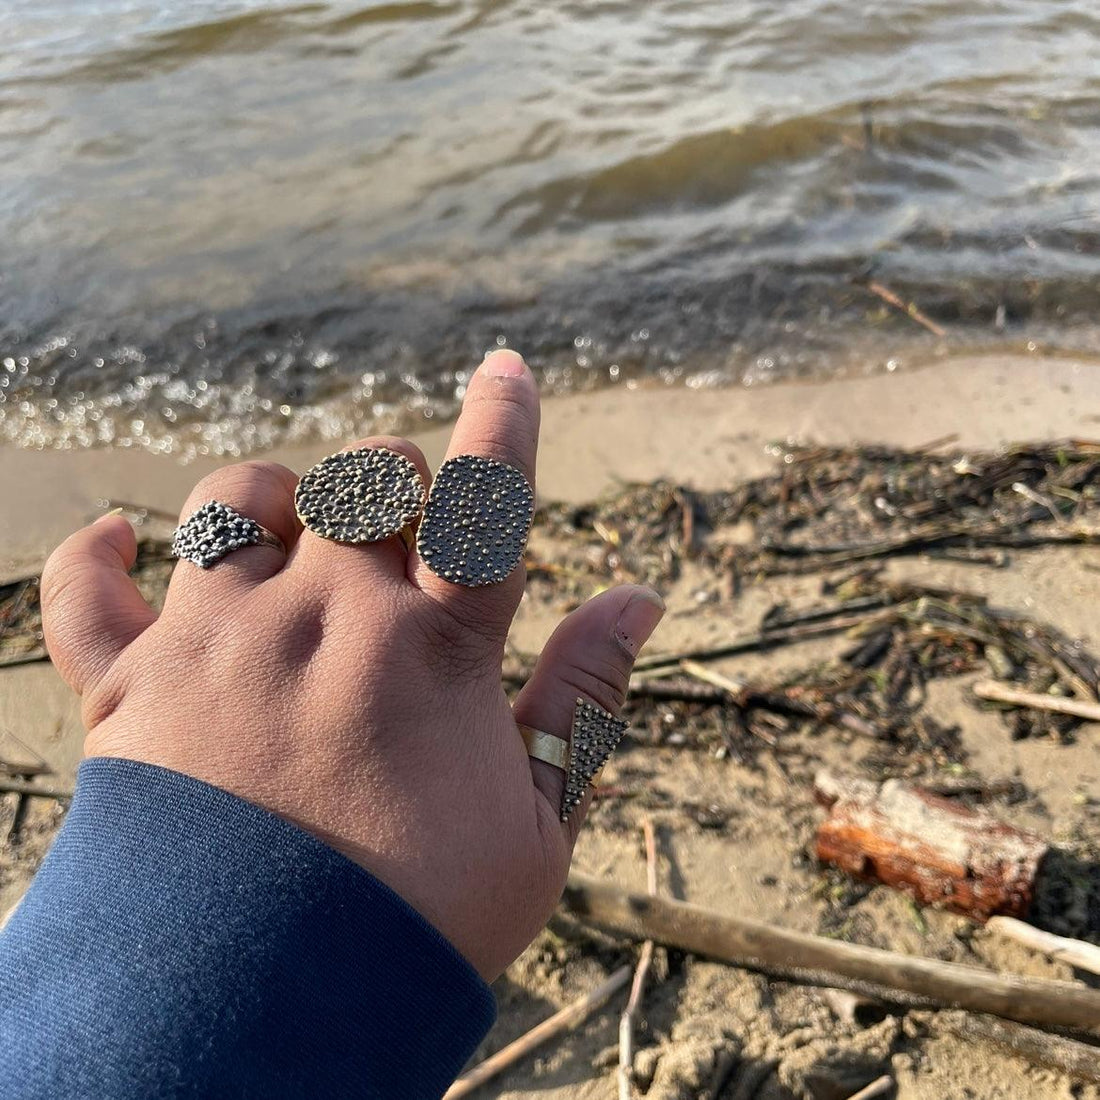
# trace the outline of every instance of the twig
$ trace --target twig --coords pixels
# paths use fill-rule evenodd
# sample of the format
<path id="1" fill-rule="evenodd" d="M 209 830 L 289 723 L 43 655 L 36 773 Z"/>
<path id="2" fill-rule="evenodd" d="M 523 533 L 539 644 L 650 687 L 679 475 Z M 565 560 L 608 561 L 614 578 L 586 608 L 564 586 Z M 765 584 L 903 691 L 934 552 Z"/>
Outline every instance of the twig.
<path id="1" fill-rule="evenodd" d="M 4 760 L 0 760 L 0 775 L 16 777 L 28 777 L 45 774 L 51 771 L 50 767 L 44 763 L 22 763 Z"/>
<path id="2" fill-rule="evenodd" d="M 627 1005 L 620 1020 L 618 1086 L 620 1100 L 631 1100 L 633 1079 L 633 1034 L 634 1022 L 641 1000 L 654 952 L 654 942 L 650 939 L 644 942 L 639 957 Z M 647 866 L 647 891 L 650 896 L 656 896 L 658 892 L 656 838 L 652 820 L 647 816 L 643 821 Z"/>
<path id="3" fill-rule="evenodd" d="M 679 664 L 683 671 L 697 679 L 723 690 L 736 699 L 746 687 L 744 683 L 725 676 L 718 672 L 709 668 L 695 660 L 685 659 Z"/>
<path id="4" fill-rule="evenodd" d="M 457 1100 L 468 1095 L 475 1089 L 553 1037 L 579 1024 L 631 979 L 632 969 L 628 964 L 617 970 L 595 990 L 564 1008 L 495 1054 L 486 1059 L 454 1083 L 442 1100 Z"/>
<path id="5" fill-rule="evenodd" d="M 934 1017 L 933 1027 L 950 1032 L 972 1042 L 978 1040 L 1001 1046 L 1036 1065 L 1056 1070 L 1079 1080 L 1100 1083 L 1100 1048 L 1085 1043 L 983 1015 L 972 1016 L 962 1012 L 943 1012 Z"/>
<path id="6" fill-rule="evenodd" d="M 883 1075 L 870 1083 L 851 1096 L 848 1100 L 874 1100 L 887 1094 L 894 1085 L 893 1079 L 888 1075 Z"/>
<path id="7" fill-rule="evenodd" d="M 24 796 L 35 796 L 62 801 L 72 800 L 74 791 L 60 788 L 41 787 L 29 782 L 17 780 L 0 779 L 0 793 L 12 793 Z"/>
<path id="8" fill-rule="evenodd" d="M 859 284 L 871 293 L 903 313 L 941 339 L 946 336 L 946 330 L 929 318 L 913 302 L 907 303 L 886 287 L 876 281 L 872 281 Z"/>
<path id="9" fill-rule="evenodd" d="M 739 638 L 720 646 L 696 649 L 673 654 L 662 654 L 641 660 L 634 665 L 635 672 L 649 671 L 666 666 L 681 664 L 685 660 L 712 660 L 745 652 L 765 650 L 780 645 L 842 632 L 865 621 L 866 615 L 850 615 L 826 621 L 809 623 L 785 629 L 766 630 Z"/>
<path id="10" fill-rule="evenodd" d="M 1061 936 L 1041 930 L 1025 922 L 1007 916 L 994 916 L 987 922 L 986 929 L 1070 965 L 1100 975 L 1100 947 L 1086 942 Z"/>
<path id="11" fill-rule="evenodd" d="M 974 684 L 972 689 L 975 695 L 982 699 L 1017 706 L 1068 715 L 1089 721 L 1100 722 L 1100 704 L 1059 696 L 1013 689 L 995 681 L 984 681 Z"/>
<path id="12" fill-rule="evenodd" d="M 1100 992 L 1075 983 L 999 975 L 980 968 L 902 954 L 788 930 L 672 900 L 629 893 L 573 871 L 570 875 L 562 900 L 566 909 L 577 917 L 614 932 L 639 939 L 647 939 L 703 956 L 767 973 L 795 974 L 812 972 L 814 985 L 849 987 L 853 981 L 901 991 L 940 1005 L 957 1006 L 1021 1021 L 1085 1030 L 1100 1029 Z"/>
<path id="13" fill-rule="evenodd" d="M 729 701 L 729 694 L 725 689 L 717 688 L 712 685 L 679 679 L 647 679 L 632 679 L 630 687 L 630 695 L 635 698 L 646 698 L 658 701 L 678 701 L 711 704 L 725 703 Z"/>

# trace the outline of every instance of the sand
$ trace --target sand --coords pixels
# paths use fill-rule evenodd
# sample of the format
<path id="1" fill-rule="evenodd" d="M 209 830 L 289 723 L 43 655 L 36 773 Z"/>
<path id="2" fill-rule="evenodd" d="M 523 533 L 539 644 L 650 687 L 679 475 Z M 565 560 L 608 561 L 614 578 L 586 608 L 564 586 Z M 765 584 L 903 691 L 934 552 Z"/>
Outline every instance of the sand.
<path id="1" fill-rule="evenodd" d="M 1096 436 L 1100 409 L 1100 363 L 1036 357 L 951 359 L 905 374 L 746 390 L 614 390 L 546 401 L 538 487 L 541 499 L 590 500 L 615 481 L 665 477 L 703 489 L 722 487 L 773 468 L 768 443 L 788 439 L 826 443 L 877 442 L 914 446 L 953 434 L 964 447 L 988 448 L 1016 440 Z M 718 1051 L 741 1051 L 734 1089 L 756 1068 L 777 1064 L 755 1094 L 761 1100 L 845 1096 L 881 1071 L 894 1075 L 902 1100 L 937 1097 L 1100 1097 L 1001 1053 L 938 1034 L 928 1015 L 889 1016 L 869 1027 L 838 1023 L 819 991 L 796 988 L 715 964 L 659 952 L 659 981 L 648 997 L 638 1041 L 651 1098 L 704 1096 Z M 617 756 L 604 781 L 647 790 L 654 798 L 600 804 L 582 837 L 575 860 L 580 868 L 641 890 L 645 883 L 639 824 L 646 805 L 659 805 L 662 889 L 692 901 L 810 931 L 823 931 L 835 909 L 820 874 L 803 854 L 819 815 L 807 790 L 795 788 L 779 769 L 755 769 L 696 750 L 634 747 Z M 181 467 L 171 459 L 127 452 L 36 453 L 3 451 L 7 490 L 0 505 L 0 568 L 10 575 L 31 567 L 70 529 L 96 514 L 96 500 L 108 497 L 174 510 L 212 462 Z M 1100 796 L 1095 727 L 1084 727 L 1075 745 L 1010 740 L 997 717 L 977 710 L 966 698 L 966 683 L 935 684 L 936 716 L 961 724 L 973 767 L 988 777 L 1021 776 L 1035 796 L 1001 815 L 1052 840 L 1098 830 L 1089 799 Z M 1014 554 L 1010 569 L 996 570 L 917 557 L 891 562 L 888 575 L 972 590 L 1098 644 L 1094 608 L 1100 589 L 1100 550 L 1073 547 Z M 918 918 L 907 900 L 883 887 L 852 895 L 842 933 L 855 941 L 1034 974 L 1071 977 L 1068 969 L 1020 949 L 1006 949 L 959 917 L 928 911 Z M 629 953 L 613 941 L 595 945 L 572 927 L 555 923 L 497 985 L 502 1017 L 479 1054 L 495 1050 L 568 1000 L 589 990 Z M 527 1100 L 614 1096 L 613 1050 L 622 995 L 563 1041 L 552 1044 L 479 1094 Z M 76 704 L 47 664 L 0 672 L 0 736 L 22 740 L 52 763 L 60 781 L 70 781 L 82 740 Z M 763 609 L 780 598 L 808 598 L 818 582 L 796 577 L 749 587 L 734 606 L 703 601 L 690 569 L 667 594 L 670 612 L 651 645 L 655 651 L 720 640 L 754 627 Z M 529 598 L 517 618 L 511 644 L 522 652 L 536 652 L 561 610 Z M 739 676 L 803 665 L 827 653 L 828 643 L 814 642 L 774 655 L 715 666 Z M 21 857 L 2 871 L 0 905 L 10 904 L 23 887 L 37 857 L 32 834 Z M 686 801 L 719 807 L 727 822 L 719 829 L 702 827 L 676 808 Z M 335 447 L 322 444 L 272 455 L 299 471 Z M 432 464 L 439 462 L 448 434 L 444 426 L 416 436 Z M 820 745 L 822 762 L 843 769 L 849 749 L 840 743 Z M 34 824 L 45 837 L 53 824 L 44 808 Z"/>

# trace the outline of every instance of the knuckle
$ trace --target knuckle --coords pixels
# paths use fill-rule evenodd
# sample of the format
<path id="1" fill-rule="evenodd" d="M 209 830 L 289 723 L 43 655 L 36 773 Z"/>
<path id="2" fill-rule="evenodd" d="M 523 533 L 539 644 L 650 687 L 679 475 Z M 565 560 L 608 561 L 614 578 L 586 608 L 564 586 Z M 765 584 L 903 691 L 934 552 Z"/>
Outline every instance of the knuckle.
<path id="1" fill-rule="evenodd" d="M 611 659 L 600 661 L 588 661 L 585 665 L 569 664 L 559 671 L 560 680 L 577 695 L 586 697 L 605 709 L 617 714 L 625 704 L 628 679 L 620 663 Z"/>
<path id="2" fill-rule="evenodd" d="M 197 507 L 199 503 L 224 496 L 232 496 L 252 491 L 258 486 L 266 486 L 281 492 L 293 489 L 297 479 L 293 472 L 281 464 L 259 460 L 250 460 L 222 468 L 203 477 L 193 491 L 189 504 Z"/>

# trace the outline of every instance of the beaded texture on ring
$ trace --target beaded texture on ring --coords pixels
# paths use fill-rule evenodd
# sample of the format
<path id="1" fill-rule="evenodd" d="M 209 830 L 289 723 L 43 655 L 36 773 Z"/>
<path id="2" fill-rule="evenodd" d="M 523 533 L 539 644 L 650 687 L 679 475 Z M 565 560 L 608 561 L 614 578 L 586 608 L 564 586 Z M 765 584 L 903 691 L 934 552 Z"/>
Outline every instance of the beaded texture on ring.
<path id="1" fill-rule="evenodd" d="M 578 697 L 575 705 L 569 752 L 569 766 L 560 811 L 560 819 L 564 824 L 580 804 L 588 787 L 617 747 L 629 725 L 627 721 L 619 719 L 599 706 Z"/>
<path id="2" fill-rule="evenodd" d="M 174 533 L 172 551 L 175 556 L 208 570 L 227 554 L 237 549 L 267 541 L 266 533 L 259 524 L 219 501 L 213 500 L 201 506 Z"/>
<path id="3" fill-rule="evenodd" d="M 441 465 L 428 498 L 417 540 L 419 553 L 431 571 L 447 581 L 471 588 L 499 583 L 512 573 L 522 557 L 534 512 L 534 493 L 521 471 L 507 464 L 475 455 L 459 455 Z"/>
<path id="4" fill-rule="evenodd" d="M 405 455 L 380 447 L 344 451 L 324 458 L 302 476 L 295 493 L 295 509 L 304 526 L 321 537 L 342 543 L 373 543 L 397 534 L 419 516 L 424 506 L 426 491 L 422 477 L 414 464 Z"/>

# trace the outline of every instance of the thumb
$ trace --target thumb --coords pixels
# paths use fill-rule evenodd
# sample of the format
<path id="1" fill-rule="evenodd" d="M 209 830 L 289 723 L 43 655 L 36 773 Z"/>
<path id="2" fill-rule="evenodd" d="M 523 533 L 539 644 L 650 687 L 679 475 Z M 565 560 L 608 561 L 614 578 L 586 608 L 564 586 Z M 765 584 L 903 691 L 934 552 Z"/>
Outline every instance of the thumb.
<path id="1" fill-rule="evenodd" d="M 106 515 L 68 538 L 48 559 L 41 577 L 41 600 L 44 632 L 50 656 L 64 680 L 80 695 L 105 673 L 124 648 L 157 619 L 128 574 L 136 559 L 137 545 L 131 524 L 117 515 Z"/>
<path id="2" fill-rule="evenodd" d="M 624 702 L 635 657 L 663 617 L 665 606 L 659 594 L 643 586 L 625 585 L 599 594 L 566 617 L 546 644 L 532 676 L 518 696 L 513 710 L 517 722 L 568 741 L 578 698 L 593 703 L 617 716 Z M 567 773 L 554 766 L 532 758 L 531 767 L 536 788 L 548 800 L 556 817 L 559 811 Z M 562 827 L 572 845 L 587 812 L 590 798 L 586 798 Z"/>

